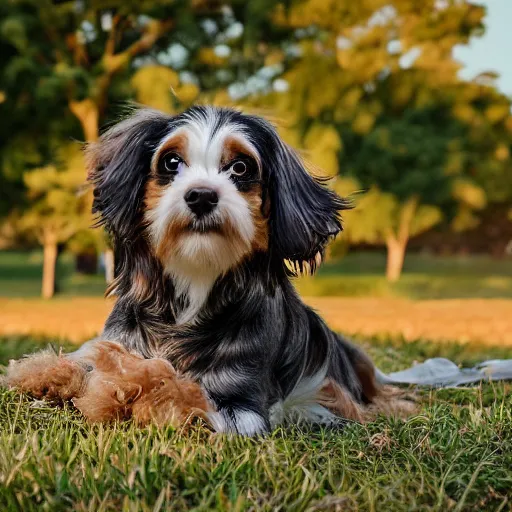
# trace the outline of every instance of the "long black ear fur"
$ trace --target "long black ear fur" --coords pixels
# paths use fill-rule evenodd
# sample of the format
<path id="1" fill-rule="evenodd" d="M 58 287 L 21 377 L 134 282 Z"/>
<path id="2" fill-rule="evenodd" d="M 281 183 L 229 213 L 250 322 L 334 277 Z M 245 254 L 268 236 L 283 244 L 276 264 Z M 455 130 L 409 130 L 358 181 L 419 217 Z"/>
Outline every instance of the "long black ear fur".
<path id="1" fill-rule="evenodd" d="M 137 227 L 142 213 L 143 191 L 150 168 L 151 157 L 156 146 L 170 127 L 171 117 L 162 113 L 147 109 L 139 109 L 131 116 L 117 124 L 102 135 L 98 141 L 88 145 L 86 149 L 86 157 L 88 172 L 88 179 L 94 187 L 93 213 L 99 214 L 98 225 L 104 225 L 117 240 L 129 238 Z"/>
<path id="2" fill-rule="evenodd" d="M 261 148 L 263 164 L 267 168 L 268 180 L 268 193 L 270 200 L 270 249 L 277 258 L 289 261 L 298 273 L 305 271 L 304 263 L 308 264 L 310 271 L 314 271 L 317 264 L 317 254 L 322 255 L 328 242 L 338 234 L 342 229 L 339 211 L 350 208 L 350 203 L 344 200 L 326 186 L 325 180 L 313 177 L 306 169 L 305 165 L 295 151 L 281 140 L 274 127 L 263 119 L 251 116 L 252 123 L 259 126 L 260 137 L 256 136 L 254 142 Z"/>

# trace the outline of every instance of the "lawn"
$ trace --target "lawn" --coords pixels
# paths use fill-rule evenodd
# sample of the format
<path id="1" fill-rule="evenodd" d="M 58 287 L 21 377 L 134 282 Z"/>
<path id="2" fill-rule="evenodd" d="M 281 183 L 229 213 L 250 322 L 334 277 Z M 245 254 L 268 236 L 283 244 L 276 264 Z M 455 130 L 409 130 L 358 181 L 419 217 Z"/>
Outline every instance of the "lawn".
<path id="1" fill-rule="evenodd" d="M 299 291 L 306 296 L 337 296 L 423 299 L 472 298 L 512 298 L 512 259 L 495 260 L 486 256 L 474 256 L 442 257 L 425 254 L 411 253 L 407 255 L 402 278 L 398 283 L 390 284 L 385 280 L 385 254 L 380 252 L 353 252 L 338 261 L 325 263 L 314 278 L 301 278 L 297 283 Z M 0 253 L 0 297 L 38 297 L 40 293 L 42 265 L 42 255 L 40 251 L 28 252 L 5 251 Z M 102 296 L 106 286 L 102 275 L 82 275 L 73 272 L 74 264 L 72 254 L 63 254 L 60 259 L 57 271 L 59 296 L 63 297 L 80 296 Z"/>
<path id="2" fill-rule="evenodd" d="M 229 438 L 213 435 L 201 424 L 186 432 L 171 429 L 139 428 L 130 423 L 107 425 L 89 425 L 71 408 L 60 409 L 38 405 L 12 391 L 0 391 L 0 510 L 102 511 L 139 510 L 293 510 L 373 510 L 378 511 L 445 510 L 509 510 L 512 499 L 512 385 L 504 383 L 482 385 L 474 389 L 431 391 L 419 395 L 420 411 L 406 421 L 383 418 L 366 425 L 350 424 L 342 429 L 279 429 L 262 439 Z M 365 345 L 379 366 L 386 371 L 402 368 L 426 357 L 445 355 L 465 365 L 490 357 L 512 357 L 512 349 L 415 342 L 403 345 L 398 342 L 374 341 Z M 9 360 L 41 345 L 28 338 L 0 339 L 0 365 Z"/>
<path id="3" fill-rule="evenodd" d="M 299 291 L 306 296 L 367 296 L 387 298 L 406 298 L 417 300 L 468 298 L 512 298 L 512 259 L 495 260 L 487 256 L 454 256 L 444 257 L 427 254 L 409 253 L 406 257 L 403 273 L 399 282 L 391 284 L 386 281 L 385 274 L 386 257 L 382 252 L 356 252 L 349 254 L 339 261 L 325 263 L 314 277 L 301 279 L 298 284 Z"/>
<path id="4" fill-rule="evenodd" d="M 42 264 L 43 260 L 41 251 L 26 252 L 14 251 L 0 251 L 0 297 L 10 297 L 14 298 L 25 297 L 39 297 L 41 293 Z M 102 275 L 82 275 L 74 272 L 74 257 L 70 254 L 63 254 L 59 259 L 56 271 L 59 295 L 64 297 L 77 296 L 103 296 L 105 288 L 105 282 Z"/>

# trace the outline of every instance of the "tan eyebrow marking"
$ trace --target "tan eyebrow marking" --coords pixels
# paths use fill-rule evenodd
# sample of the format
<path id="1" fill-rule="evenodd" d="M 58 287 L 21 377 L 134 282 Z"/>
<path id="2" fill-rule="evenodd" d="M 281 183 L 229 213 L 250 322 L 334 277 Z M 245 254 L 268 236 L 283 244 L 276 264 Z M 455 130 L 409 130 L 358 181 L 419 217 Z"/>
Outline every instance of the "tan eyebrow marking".
<path id="1" fill-rule="evenodd" d="M 188 154 L 187 150 L 188 146 L 188 138 L 185 132 L 180 132 L 175 135 L 170 137 L 159 147 L 152 160 L 152 170 L 156 172 L 156 167 L 161 157 L 167 153 L 174 152 L 181 156 L 187 163 L 188 159 Z"/>
<path id="2" fill-rule="evenodd" d="M 261 168 L 259 156 L 256 152 L 252 145 L 237 137 L 229 137 L 224 141 L 221 159 L 221 168 L 229 163 L 238 156 L 243 155 L 253 158 L 256 162 L 261 174 Z"/>

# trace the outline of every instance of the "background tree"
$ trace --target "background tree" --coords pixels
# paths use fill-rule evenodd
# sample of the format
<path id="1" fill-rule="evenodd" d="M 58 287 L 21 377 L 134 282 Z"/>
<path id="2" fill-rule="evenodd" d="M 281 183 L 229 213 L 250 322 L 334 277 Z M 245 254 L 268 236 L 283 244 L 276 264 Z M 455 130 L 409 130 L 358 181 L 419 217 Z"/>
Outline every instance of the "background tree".
<path id="1" fill-rule="evenodd" d="M 373 214 L 368 211 L 368 220 L 373 219 L 377 223 L 368 222 L 354 226 L 352 233 L 356 240 L 384 243 L 388 253 L 386 276 L 391 281 L 397 281 L 400 276 L 409 237 L 419 234 L 441 221 L 443 214 L 457 200 L 470 209 L 484 206 L 480 197 L 476 202 L 468 191 L 479 190 L 469 181 L 463 153 L 464 127 L 450 115 L 450 109 L 438 108 L 407 111 L 398 118 L 381 118 L 368 134 L 359 135 L 347 130 L 343 137 L 345 142 L 341 165 L 349 175 L 353 175 L 364 190 L 371 190 L 371 199 L 362 207 L 366 210 L 370 207 L 376 210 Z M 364 226 L 366 231 L 354 234 Z"/>
<path id="2" fill-rule="evenodd" d="M 88 194 L 83 193 L 83 155 L 79 147 L 75 144 L 60 144 L 56 154 L 48 165 L 34 169 L 25 174 L 25 179 L 30 207 L 24 211 L 19 221 L 19 227 L 36 238 L 43 248 L 43 265 L 42 298 L 50 298 L 54 295 L 57 257 L 59 244 L 66 242 L 75 234 L 81 230 L 85 229 L 93 222 L 89 212 L 91 206 Z"/>
<path id="3" fill-rule="evenodd" d="M 289 16 L 283 10 L 280 22 L 294 27 L 303 36 L 300 44 L 301 58 L 292 69 L 283 76 L 290 88 L 286 95 L 273 94 L 267 99 L 290 123 L 283 132 L 295 132 L 290 139 L 306 149 L 318 135 L 319 126 L 333 126 L 339 135 L 339 140 L 332 136 L 331 148 L 338 147 L 338 163 L 341 174 L 352 176 L 360 189 L 371 191 L 368 198 L 359 200 L 364 231 L 353 230 L 351 240 L 386 244 L 388 251 L 387 277 L 391 280 L 399 279 L 408 238 L 428 229 L 442 220 L 457 218 L 453 225 L 466 225 L 473 211 L 485 205 L 481 189 L 475 184 L 475 171 L 471 163 L 471 149 L 467 143 L 468 126 L 454 112 L 458 90 L 463 86 L 457 76 L 458 64 L 453 57 L 453 46 L 467 43 L 470 37 L 481 32 L 484 9 L 470 2 L 417 2 L 406 0 L 389 2 L 374 0 L 355 3 L 310 0 L 291 8 Z"/>

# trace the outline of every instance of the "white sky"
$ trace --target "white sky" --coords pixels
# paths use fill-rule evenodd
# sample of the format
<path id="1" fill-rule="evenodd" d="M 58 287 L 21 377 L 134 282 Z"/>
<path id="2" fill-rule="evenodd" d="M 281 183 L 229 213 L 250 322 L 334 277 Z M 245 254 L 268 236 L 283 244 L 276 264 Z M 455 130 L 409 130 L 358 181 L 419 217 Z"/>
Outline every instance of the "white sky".
<path id="1" fill-rule="evenodd" d="M 497 72 L 500 76 L 497 83 L 499 88 L 505 93 L 512 96 L 512 0 L 480 0 L 487 8 L 487 15 L 485 19 L 486 33 L 480 38 L 475 38 L 469 46 L 456 48 L 454 56 L 466 66 L 461 71 L 461 76 L 465 78 L 470 79 L 482 72 L 487 71 Z"/>

